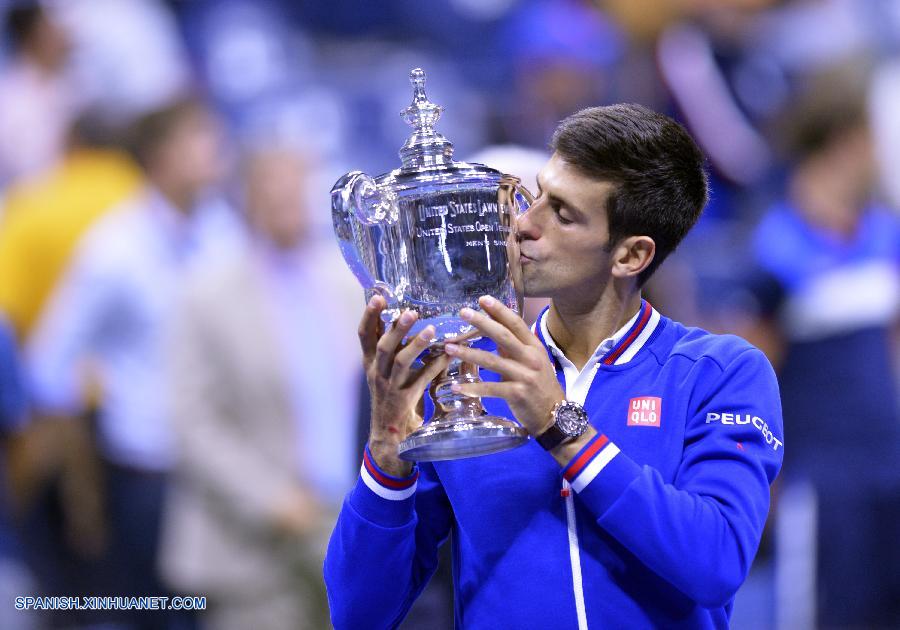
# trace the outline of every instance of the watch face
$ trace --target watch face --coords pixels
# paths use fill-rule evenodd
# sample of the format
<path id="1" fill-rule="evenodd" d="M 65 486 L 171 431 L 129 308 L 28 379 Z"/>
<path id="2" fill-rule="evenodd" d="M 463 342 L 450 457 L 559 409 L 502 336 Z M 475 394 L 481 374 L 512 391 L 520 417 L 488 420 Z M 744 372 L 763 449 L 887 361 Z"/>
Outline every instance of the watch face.
<path id="1" fill-rule="evenodd" d="M 587 421 L 586 414 L 582 411 L 580 407 L 574 404 L 568 404 L 560 407 L 557 413 L 557 421 L 559 428 L 567 434 L 572 435 L 579 435 L 586 427 Z"/>

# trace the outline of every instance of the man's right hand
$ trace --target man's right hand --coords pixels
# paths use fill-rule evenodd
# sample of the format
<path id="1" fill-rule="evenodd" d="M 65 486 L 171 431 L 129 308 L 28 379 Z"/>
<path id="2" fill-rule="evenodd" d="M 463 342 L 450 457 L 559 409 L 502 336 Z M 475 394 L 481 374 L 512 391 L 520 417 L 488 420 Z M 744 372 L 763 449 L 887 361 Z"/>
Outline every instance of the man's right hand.
<path id="1" fill-rule="evenodd" d="M 417 313 L 407 310 L 383 335 L 380 314 L 386 305 L 385 299 L 377 295 L 368 302 L 358 330 L 363 356 L 363 364 L 370 392 L 372 410 L 369 440 L 369 448 L 378 466 L 389 474 L 401 477 L 410 474 L 412 464 L 398 458 L 398 445 L 424 421 L 415 409 L 428 383 L 447 367 L 450 358 L 443 354 L 427 362 L 424 368 L 417 370 L 412 367 L 415 360 L 428 346 L 434 335 L 433 326 L 427 327 L 404 346 L 402 341 L 417 320 Z"/>

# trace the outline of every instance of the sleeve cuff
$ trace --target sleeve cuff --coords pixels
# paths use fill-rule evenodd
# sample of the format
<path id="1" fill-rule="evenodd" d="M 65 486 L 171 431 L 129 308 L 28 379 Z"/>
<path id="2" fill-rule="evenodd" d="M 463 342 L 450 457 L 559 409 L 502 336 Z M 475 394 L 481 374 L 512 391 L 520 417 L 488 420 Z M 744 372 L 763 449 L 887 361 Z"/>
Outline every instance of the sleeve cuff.
<path id="1" fill-rule="evenodd" d="M 598 434 L 577 454 L 563 470 L 563 476 L 570 484 L 573 490 L 587 503 L 592 506 L 598 516 L 604 513 L 624 491 L 631 482 L 641 474 L 641 467 L 625 454 L 603 434 Z"/>
<path id="2" fill-rule="evenodd" d="M 419 473 L 418 466 L 414 467 L 410 475 L 406 477 L 396 477 L 385 472 L 378 467 L 367 445 L 365 449 L 359 479 L 349 498 L 351 505 L 363 516 L 380 525 L 393 527 L 405 524 L 412 518 L 414 510 L 414 500 Z"/>

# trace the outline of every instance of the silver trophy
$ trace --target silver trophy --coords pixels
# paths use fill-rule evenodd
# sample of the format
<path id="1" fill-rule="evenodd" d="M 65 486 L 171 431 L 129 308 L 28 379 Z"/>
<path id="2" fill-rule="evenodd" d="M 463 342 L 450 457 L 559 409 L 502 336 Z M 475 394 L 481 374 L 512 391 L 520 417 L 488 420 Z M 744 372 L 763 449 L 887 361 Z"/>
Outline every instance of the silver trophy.
<path id="1" fill-rule="evenodd" d="M 515 217 L 529 206 L 533 199 L 517 178 L 482 165 L 452 161 L 453 145 L 433 128 L 444 108 L 430 102 L 425 95 L 425 72 L 417 68 L 409 74 L 414 92 L 412 104 L 400 113 L 414 131 L 399 152 L 402 167 L 374 178 L 356 170 L 341 177 L 331 191 L 334 229 L 345 260 L 364 288 L 367 300 L 378 293 L 388 302 L 380 317 L 386 324 L 394 322 L 405 308 L 415 310 L 420 316 L 408 335 L 414 336 L 430 324 L 436 332 L 428 352 L 441 354 L 445 341 L 466 344 L 476 339 L 477 330 L 457 315 L 462 307 L 479 308 L 478 297 L 489 294 L 520 313 L 522 297 L 518 247 L 515 236 Z M 498 452 L 521 445 L 529 438 L 524 428 L 509 419 L 487 414 L 480 399 L 453 394 L 451 384 L 479 381 L 478 367 L 454 358 L 444 372 L 431 383 L 430 394 L 436 406 L 433 418 L 400 443 L 399 457 L 413 461 L 449 460 Z"/>

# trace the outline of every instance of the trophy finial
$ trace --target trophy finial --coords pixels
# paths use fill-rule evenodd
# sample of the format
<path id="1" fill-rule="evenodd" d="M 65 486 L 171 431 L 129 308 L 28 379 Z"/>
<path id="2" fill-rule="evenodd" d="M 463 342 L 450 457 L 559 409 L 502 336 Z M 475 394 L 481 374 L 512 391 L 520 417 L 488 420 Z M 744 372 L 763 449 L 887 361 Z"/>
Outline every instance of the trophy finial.
<path id="1" fill-rule="evenodd" d="M 413 91 L 412 103 L 400 112 L 402 117 L 413 129 L 413 133 L 401 149 L 400 154 L 404 168 L 418 168 L 448 163 L 451 159 L 453 147 L 451 143 L 434 129 L 434 125 L 439 120 L 444 108 L 429 101 L 425 92 L 426 73 L 420 68 L 414 68 L 409 75 Z"/>
<path id="2" fill-rule="evenodd" d="M 410 73 L 410 81 L 413 85 L 416 97 L 420 95 L 424 100 L 424 89 L 426 74 L 421 68 L 415 68 Z"/>
<path id="3" fill-rule="evenodd" d="M 426 73 L 420 68 L 415 68 L 410 73 L 410 82 L 413 88 L 413 100 L 409 107 L 403 110 L 401 114 L 406 122 L 412 126 L 418 132 L 433 132 L 433 127 L 440 117 L 444 108 L 429 101 L 425 92 Z"/>

